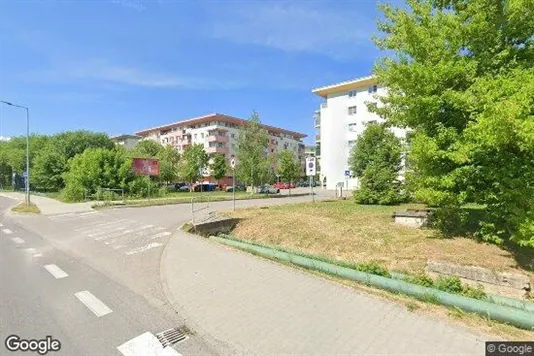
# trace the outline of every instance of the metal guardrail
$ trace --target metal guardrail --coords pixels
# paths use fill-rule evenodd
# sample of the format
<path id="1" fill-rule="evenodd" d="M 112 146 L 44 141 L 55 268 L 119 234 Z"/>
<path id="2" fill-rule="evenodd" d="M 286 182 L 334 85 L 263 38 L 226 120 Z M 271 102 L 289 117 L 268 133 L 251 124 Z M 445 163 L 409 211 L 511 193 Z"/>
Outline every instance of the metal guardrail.
<path id="1" fill-rule="evenodd" d="M 195 214 L 200 212 L 202 211 L 206 211 L 207 213 L 207 218 L 209 218 L 211 214 L 210 207 L 210 196 L 208 193 L 207 195 L 196 197 L 191 198 L 191 206 L 192 220 L 192 224 L 195 225 Z M 205 197 L 206 199 L 205 203 L 200 200 Z M 198 205 L 204 203 L 206 204 L 200 206 L 200 208 Z M 195 203 L 197 204 L 197 207 L 195 207 Z"/>

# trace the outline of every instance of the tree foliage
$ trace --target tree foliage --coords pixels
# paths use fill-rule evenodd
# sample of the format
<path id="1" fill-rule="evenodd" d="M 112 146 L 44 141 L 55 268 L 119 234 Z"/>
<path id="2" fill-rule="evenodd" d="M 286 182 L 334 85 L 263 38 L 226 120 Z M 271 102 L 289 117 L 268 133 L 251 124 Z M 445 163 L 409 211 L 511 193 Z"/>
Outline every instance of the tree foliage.
<path id="1" fill-rule="evenodd" d="M 69 169 L 64 175 L 65 185 L 64 197 L 68 201 L 79 201 L 83 199 L 86 194 L 93 194 L 101 188 L 107 188 L 116 189 L 121 188 L 126 190 L 131 187 L 130 183 L 136 179 L 131 168 L 131 158 L 129 158 L 125 150 L 118 148 L 111 149 L 97 148 L 90 148 L 85 150 L 82 154 L 77 155 L 68 163 Z"/>
<path id="2" fill-rule="evenodd" d="M 178 151 L 171 146 L 166 146 L 157 153 L 156 158 L 159 159 L 160 169 L 160 174 L 159 179 L 164 182 L 170 183 L 176 180 L 178 176 L 178 171 L 180 159 L 180 155 Z"/>
<path id="3" fill-rule="evenodd" d="M 261 126 L 261 122 L 258 114 L 255 111 L 244 126 L 240 129 L 237 147 L 237 159 L 236 174 L 240 181 L 250 186 L 255 187 L 272 179 L 273 175 L 272 167 L 275 162 L 273 162 L 273 157 L 269 157 L 267 151 L 269 140 L 268 132 Z"/>
<path id="4" fill-rule="evenodd" d="M 151 140 L 140 140 L 135 146 L 132 151 L 132 153 L 135 157 L 144 158 L 155 158 L 164 150 L 164 146 L 158 142 Z"/>
<path id="5" fill-rule="evenodd" d="M 221 154 L 216 154 L 211 165 L 212 176 L 217 180 L 217 181 L 225 176 L 226 176 L 229 167 L 225 157 Z"/>
<path id="6" fill-rule="evenodd" d="M 349 163 L 350 168 L 359 179 L 360 186 L 359 189 L 354 191 L 354 197 L 357 202 L 363 204 L 395 204 L 404 200 L 401 190 L 401 185 L 398 178 L 401 167 L 402 146 L 400 140 L 382 124 L 370 124 L 358 139 L 350 154 Z"/>
<path id="7" fill-rule="evenodd" d="M 204 150 L 204 146 L 201 144 L 194 144 L 187 147 L 184 152 L 181 160 L 179 166 L 179 176 L 183 179 L 191 183 L 192 183 L 198 180 L 202 177 L 201 173 L 203 169 L 207 167 L 209 158 L 207 154 Z"/>
<path id="8" fill-rule="evenodd" d="M 381 6 L 386 19 L 378 26 L 384 35 L 376 39 L 377 46 L 395 55 L 377 62 L 375 71 L 379 81 L 388 88 L 388 96 L 382 99 L 386 105 L 374 109 L 391 124 L 413 128 L 415 132 L 410 155 L 414 166 L 413 183 L 417 197 L 424 202 L 449 209 L 471 202 L 486 206 L 486 217 L 480 224 L 478 234 L 483 240 L 501 243 L 510 240 L 520 245 L 534 247 L 534 124 L 534 7 L 531 0 L 466 0 L 409 0 L 407 9 L 386 5 Z"/>
<path id="9" fill-rule="evenodd" d="M 290 183 L 301 176 L 301 166 L 300 162 L 296 159 L 291 151 L 285 150 L 278 155 L 278 159 L 277 172 L 280 177 L 284 180 Z"/>

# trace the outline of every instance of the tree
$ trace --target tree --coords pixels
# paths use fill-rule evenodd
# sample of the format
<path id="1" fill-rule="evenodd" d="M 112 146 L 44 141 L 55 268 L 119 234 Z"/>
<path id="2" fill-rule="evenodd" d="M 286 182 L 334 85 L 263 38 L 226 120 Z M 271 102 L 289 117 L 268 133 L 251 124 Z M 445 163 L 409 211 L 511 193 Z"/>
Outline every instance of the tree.
<path id="1" fill-rule="evenodd" d="M 170 146 L 165 146 L 155 157 L 159 159 L 160 169 L 160 180 L 168 184 L 172 182 L 177 178 L 178 174 L 178 168 L 180 160 L 180 154 L 174 148 Z"/>
<path id="2" fill-rule="evenodd" d="M 136 156 L 142 158 L 155 158 L 164 150 L 164 146 L 159 143 L 152 140 L 140 140 L 135 146 L 132 153 Z"/>
<path id="3" fill-rule="evenodd" d="M 292 152 L 285 150 L 279 154 L 278 161 L 278 173 L 282 179 L 287 181 L 290 183 L 295 179 L 299 177 L 301 172 L 301 166 L 299 162 L 295 158 Z M 291 196 L 291 191 L 289 188 L 289 193 Z"/>
<path id="4" fill-rule="evenodd" d="M 354 191 L 354 197 L 357 203 L 364 204 L 381 204 L 386 205 L 398 203 L 404 200 L 401 194 L 401 185 L 398 179 L 401 166 L 401 162 L 402 146 L 400 140 L 382 124 L 370 124 L 358 139 L 350 154 L 349 163 L 350 168 L 359 179 L 360 186 L 359 189 Z"/>
<path id="5" fill-rule="evenodd" d="M 217 181 L 218 185 L 219 184 L 219 180 L 225 176 L 229 168 L 225 157 L 221 154 L 216 154 L 211 165 L 212 175 Z"/>
<path id="6" fill-rule="evenodd" d="M 183 153 L 183 157 L 179 165 L 179 176 L 190 183 L 190 189 L 192 190 L 192 183 L 198 180 L 202 177 L 201 171 L 207 166 L 209 158 L 202 144 L 194 144 L 187 147 Z"/>
<path id="7" fill-rule="evenodd" d="M 67 201 L 82 201 L 86 193 L 93 194 L 101 188 L 109 188 L 116 189 L 121 188 L 126 190 L 132 185 L 128 184 L 136 179 L 131 169 L 131 160 L 123 149 L 116 148 L 112 149 L 96 148 L 89 148 L 81 154 L 75 156 L 69 163 L 69 170 L 64 174 L 65 186 L 65 191 L 64 196 Z"/>
<path id="8" fill-rule="evenodd" d="M 501 244 L 510 240 L 520 245 L 534 247 L 534 110 L 534 51 L 532 34 L 534 30 L 534 8 L 531 2 L 522 0 L 493 1 L 481 0 L 462 1 L 458 0 L 410 0 L 406 9 L 383 4 L 385 20 L 378 25 L 383 35 L 375 40 L 379 48 L 394 54 L 376 63 L 375 70 L 379 82 L 388 88 L 388 95 L 382 99 L 385 105 L 377 108 L 369 108 L 387 120 L 389 124 L 414 128 L 414 136 L 410 156 L 414 165 L 413 184 L 418 199 L 431 205 L 457 210 L 466 203 L 474 202 L 484 206 L 487 214 L 480 222 L 477 235 L 484 240 Z"/>
<path id="9" fill-rule="evenodd" d="M 261 126 L 261 122 L 258 114 L 254 111 L 252 116 L 240 130 L 237 147 L 237 160 L 236 173 L 239 179 L 244 183 L 251 186 L 253 191 L 255 187 L 264 182 L 266 178 L 272 175 L 272 163 L 268 156 L 267 150 L 269 141 L 268 132 Z"/>

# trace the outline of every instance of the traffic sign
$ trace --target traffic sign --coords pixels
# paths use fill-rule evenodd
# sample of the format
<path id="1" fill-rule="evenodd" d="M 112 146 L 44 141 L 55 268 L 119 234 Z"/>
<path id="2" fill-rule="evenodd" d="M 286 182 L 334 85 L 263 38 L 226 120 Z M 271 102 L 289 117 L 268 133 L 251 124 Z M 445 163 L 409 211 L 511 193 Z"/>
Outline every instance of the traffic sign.
<path id="1" fill-rule="evenodd" d="M 232 169 L 235 169 L 236 164 L 236 160 L 235 157 L 232 157 L 230 160 L 230 165 Z"/>
<path id="2" fill-rule="evenodd" d="M 309 176 L 315 176 L 316 174 L 316 158 L 314 157 L 307 157 L 306 160 L 306 175 Z"/>
<path id="3" fill-rule="evenodd" d="M 25 172 L 27 171 L 23 172 L 23 177 L 26 178 L 27 178 L 27 172 Z"/>
<path id="4" fill-rule="evenodd" d="M 345 176 L 348 177 L 350 176 L 350 170 L 345 170 Z"/>

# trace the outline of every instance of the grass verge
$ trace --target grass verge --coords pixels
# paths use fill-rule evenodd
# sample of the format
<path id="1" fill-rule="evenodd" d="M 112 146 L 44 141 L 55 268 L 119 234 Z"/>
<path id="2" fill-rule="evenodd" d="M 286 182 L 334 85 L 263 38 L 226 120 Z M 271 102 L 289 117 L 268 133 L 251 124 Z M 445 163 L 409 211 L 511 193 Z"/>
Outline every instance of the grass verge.
<path id="1" fill-rule="evenodd" d="M 31 203 L 29 205 L 24 202 L 22 202 L 16 206 L 11 209 L 11 211 L 19 213 L 34 214 L 40 214 L 40 210 L 39 209 L 35 204 Z"/>

